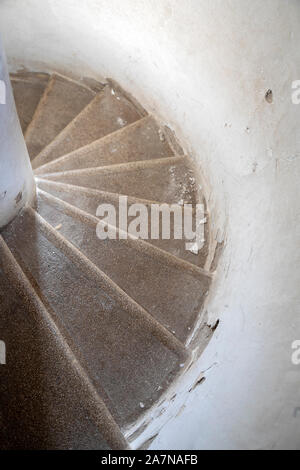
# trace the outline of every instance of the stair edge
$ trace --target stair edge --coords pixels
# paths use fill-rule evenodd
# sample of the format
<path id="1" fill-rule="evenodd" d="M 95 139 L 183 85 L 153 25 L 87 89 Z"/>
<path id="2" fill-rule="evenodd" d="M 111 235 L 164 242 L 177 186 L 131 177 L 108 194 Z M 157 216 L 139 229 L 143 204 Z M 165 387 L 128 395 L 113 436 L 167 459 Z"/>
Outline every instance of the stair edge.
<path id="1" fill-rule="evenodd" d="M 112 449 L 121 450 L 129 449 L 129 445 L 101 397 L 72 349 L 61 332 L 61 328 L 56 322 L 38 295 L 27 277 L 12 253 L 1 234 L 0 236 L 0 251 L 5 258 L 7 262 L 5 266 L 7 270 L 7 275 L 16 282 L 18 288 L 32 307 L 41 314 L 46 324 L 49 325 L 52 333 L 56 338 L 62 350 L 70 365 L 75 371 L 82 383 L 88 394 L 92 400 L 95 410 L 95 414 L 93 418 L 103 436 Z M 104 419 L 109 428 L 102 427 Z"/>

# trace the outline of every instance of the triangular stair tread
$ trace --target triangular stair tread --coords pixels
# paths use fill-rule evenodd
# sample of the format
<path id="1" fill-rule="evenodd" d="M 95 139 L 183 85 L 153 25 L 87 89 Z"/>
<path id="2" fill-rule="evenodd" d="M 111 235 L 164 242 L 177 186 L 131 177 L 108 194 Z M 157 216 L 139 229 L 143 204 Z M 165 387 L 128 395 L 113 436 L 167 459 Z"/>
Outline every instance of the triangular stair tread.
<path id="1" fill-rule="evenodd" d="M 7 350 L 6 365 L 0 367 L 1 420 L 0 437 L 2 450 L 66 450 L 70 449 L 87 450 L 91 449 L 99 450 L 127 448 L 126 443 L 116 424 L 112 420 L 103 402 L 95 401 L 81 377 L 74 368 L 73 362 L 69 359 L 42 307 L 41 303 L 29 284 L 1 237 L 0 238 L 0 301 L 1 309 L 0 322 L 1 340 L 5 342 Z"/>
<path id="2" fill-rule="evenodd" d="M 57 74 L 53 74 L 35 112 L 32 120 L 25 133 L 25 137 L 31 161 L 42 151 L 42 149 L 46 146 L 83 110 L 91 101 L 96 95 L 94 91 L 76 82 Z"/>
<path id="3" fill-rule="evenodd" d="M 150 160 L 143 162 L 137 162 L 83 170 L 76 170 L 67 172 L 43 175 L 41 179 L 44 178 L 50 180 L 78 186 L 121 194 L 143 199 L 153 200 L 170 204 L 176 203 L 181 204 L 185 203 L 196 204 L 199 199 L 199 187 L 195 178 L 195 173 L 187 157 L 172 157 L 162 159 Z M 202 203 L 202 198 L 200 195 L 200 200 Z"/>
<path id="4" fill-rule="evenodd" d="M 49 75 L 44 73 L 26 72 L 14 74 L 10 75 L 16 106 L 20 121 L 23 133 L 25 132 L 32 119 L 36 109 L 44 92 L 49 80 Z"/>
<path id="5" fill-rule="evenodd" d="M 74 197 L 76 192 L 78 196 L 74 205 L 80 208 L 80 200 L 82 196 L 86 200 L 82 202 L 83 206 L 86 203 L 92 207 L 92 201 L 88 202 L 91 198 L 100 198 L 108 202 L 113 201 L 117 203 L 121 194 L 111 192 L 68 184 L 46 179 L 43 174 L 42 176 L 37 175 L 35 178 L 36 185 L 43 191 L 54 195 L 59 194 L 65 195 L 69 194 L 69 197 Z M 137 203 L 141 203 L 146 205 L 153 204 L 160 204 L 160 202 L 153 200 L 138 198 L 131 196 L 126 196 L 131 204 Z M 61 196 L 56 196 L 59 198 Z"/>
<path id="6" fill-rule="evenodd" d="M 34 169 L 49 162 L 97 140 L 142 118 L 141 112 L 126 98 L 121 94 L 113 90 L 107 85 L 77 117 L 43 150 L 33 162 Z"/>
<path id="7" fill-rule="evenodd" d="M 129 238 L 127 240 L 113 239 L 100 240 L 96 232 L 98 219 L 83 212 L 44 193 L 40 192 L 38 197 L 37 211 L 51 226 L 55 228 L 94 264 L 102 271 L 126 293 L 147 311 L 182 342 L 186 340 L 190 334 L 201 309 L 210 285 L 210 277 L 202 270 L 160 250 L 145 242 Z"/>
<path id="8" fill-rule="evenodd" d="M 176 345 L 171 336 L 161 326 L 159 329 L 148 314 L 142 315 L 139 308 L 130 303 L 126 304 L 107 283 L 105 279 L 99 278 L 81 258 L 69 253 L 63 242 L 62 237 L 53 230 L 31 209 L 26 209 L 4 233 L 4 238 L 19 264 L 38 293 L 45 306 L 49 309 L 66 336 L 66 341 L 71 342 L 82 364 L 117 423 L 122 426 L 135 420 L 140 414 L 142 405 L 146 411 L 162 394 L 160 387 L 165 389 L 178 373 L 183 359 L 183 348 Z"/>
<path id="9" fill-rule="evenodd" d="M 148 116 L 120 130 L 114 132 L 88 145 L 55 160 L 47 164 L 40 166 L 35 170 L 35 175 L 41 175 L 44 173 L 52 173 L 80 169 L 92 168 L 116 164 L 138 161 L 148 160 L 157 158 L 172 157 L 174 153 L 166 138 L 159 127 L 151 116 Z M 43 162 L 40 159 L 39 164 Z"/>
<path id="10" fill-rule="evenodd" d="M 42 180 L 37 179 L 37 184 L 38 188 L 65 202 L 66 202 L 95 217 L 99 205 L 104 204 L 111 204 L 115 209 L 117 226 L 119 219 L 119 205 L 122 198 L 120 195 L 96 190 L 91 190 L 87 188 L 82 188 L 52 181 Z M 128 208 L 135 204 L 142 204 L 147 208 L 148 216 L 148 237 L 147 241 L 155 246 L 172 254 L 197 266 L 204 267 L 208 254 L 208 222 L 204 224 L 205 238 L 205 244 L 197 254 L 190 251 L 186 245 L 189 241 L 184 238 L 181 240 L 174 239 L 174 220 L 171 216 L 171 223 L 170 240 L 163 239 L 161 226 L 160 224 L 159 240 L 151 239 L 151 208 L 152 204 L 162 205 L 154 201 L 150 201 L 129 197 L 127 197 L 127 206 Z M 128 226 L 135 217 L 128 216 Z"/>

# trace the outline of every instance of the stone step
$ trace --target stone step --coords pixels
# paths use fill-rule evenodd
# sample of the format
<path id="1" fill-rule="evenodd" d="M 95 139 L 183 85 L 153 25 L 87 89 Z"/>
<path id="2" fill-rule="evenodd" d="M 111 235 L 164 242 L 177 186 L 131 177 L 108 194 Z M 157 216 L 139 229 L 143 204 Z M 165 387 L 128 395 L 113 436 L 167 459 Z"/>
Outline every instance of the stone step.
<path id="1" fill-rule="evenodd" d="M 174 203 L 179 204 L 187 203 L 194 204 L 198 202 L 202 202 L 201 189 L 196 180 L 194 171 L 187 157 L 175 157 L 114 165 L 103 167 L 69 171 L 51 174 L 46 174 L 42 177 L 49 180 L 93 189 L 126 195 L 138 198 L 162 202 L 170 204 Z"/>
<path id="2" fill-rule="evenodd" d="M 151 116 L 146 117 L 104 137 L 97 140 L 90 144 L 72 152 L 49 163 L 38 167 L 35 171 L 36 176 L 45 173 L 53 173 L 78 169 L 85 169 L 130 162 L 147 160 L 174 156 L 174 153 L 162 131 Z"/>
<path id="3" fill-rule="evenodd" d="M 49 80 L 49 75 L 45 73 L 25 72 L 21 72 L 19 73 L 10 75 L 16 106 L 20 121 L 23 133 L 25 132 L 32 119 L 36 109 L 44 92 Z"/>
<path id="4" fill-rule="evenodd" d="M 102 92 L 98 93 L 89 105 L 80 113 L 73 120 L 38 156 L 33 163 L 34 169 L 64 155 L 74 151 L 95 141 L 142 118 L 141 112 L 126 98 L 121 94 L 116 92 L 107 85 Z"/>
<path id="5" fill-rule="evenodd" d="M 57 74 L 53 74 L 37 107 L 32 120 L 27 129 L 25 134 L 25 138 L 30 156 L 32 160 L 71 122 L 90 102 L 95 97 L 96 93 L 89 88 L 67 78 Z"/>
<path id="6" fill-rule="evenodd" d="M 1 450 L 60 450 L 77 449 L 85 450 L 126 449 L 127 444 L 118 427 L 91 383 L 76 360 L 58 329 L 51 315 L 44 306 L 9 250 L 2 237 L 0 236 L 0 322 L 1 340 L 6 344 L 6 365 L 0 365 L 1 426 L 0 431 Z"/>
<path id="7" fill-rule="evenodd" d="M 62 335 L 116 421 L 121 426 L 134 422 L 141 413 L 141 409 L 145 411 L 158 400 L 164 388 L 174 380 L 187 356 L 185 349 L 179 341 L 119 289 L 100 271 L 37 214 L 29 207 L 17 218 L 4 237 L 15 258 L 37 292 L 44 305 L 50 311 Z"/>
<path id="8" fill-rule="evenodd" d="M 124 197 L 118 194 L 74 186 L 63 183 L 58 183 L 37 178 L 37 184 L 38 188 L 76 207 L 95 217 L 99 205 L 108 204 L 114 208 L 116 216 L 116 224 L 120 227 L 119 221 L 120 219 L 120 204 L 124 204 Z M 174 238 L 174 217 L 170 216 L 170 239 L 164 239 L 162 231 L 162 224 L 160 220 L 159 229 L 159 238 L 154 240 L 151 236 L 151 209 L 153 204 L 161 206 L 159 202 L 140 199 L 127 196 L 126 214 L 130 207 L 136 204 L 141 204 L 146 208 L 148 217 L 148 237 L 147 241 L 157 247 L 170 253 L 175 256 L 195 265 L 200 267 L 204 267 L 207 259 L 209 246 L 209 231 L 208 214 L 204 214 L 206 221 L 203 225 L 205 242 L 202 248 L 198 251 L 187 246 L 193 245 L 184 237 L 178 240 Z M 131 222 L 137 217 L 128 215 L 127 227 L 129 227 Z M 194 213 L 193 228 L 195 230 L 195 215 Z M 184 228 L 181 224 L 183 235 L 184 233 Z"/>
<path id="9" fill-rule="evenodd" d="M 58 228 L 60 234 L 68 240 L 127 294 L 132 298 L 181 341 L 186 341 L 190 334 L 203 305 L 210 284 L 211 276 L 203 270 L 165 252 L 142 240 L 129 239 L 112 239 L 100 240 L 97 235 L 97 226 L 100 220 L 88 214 L 43 192 L 39 192 L 38 197 L 37 212 L 54 228 Z"/>

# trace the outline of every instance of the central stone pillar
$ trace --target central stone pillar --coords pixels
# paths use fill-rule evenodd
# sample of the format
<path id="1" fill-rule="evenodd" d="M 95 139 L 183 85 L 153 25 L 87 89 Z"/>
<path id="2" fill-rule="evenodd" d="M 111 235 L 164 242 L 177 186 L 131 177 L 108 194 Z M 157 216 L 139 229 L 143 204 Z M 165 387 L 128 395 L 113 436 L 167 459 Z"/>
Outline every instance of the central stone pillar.
<path id="1" fill-rule="evenodd" d="M 0 38 L 0 229 L 8 224 L 19 212 L 25 205 L 33 202 L 35 195 L 35 186 L 32 168 L 16 110 L 14 99 L 10 82 L 8 70 L 3 47 Z"/>

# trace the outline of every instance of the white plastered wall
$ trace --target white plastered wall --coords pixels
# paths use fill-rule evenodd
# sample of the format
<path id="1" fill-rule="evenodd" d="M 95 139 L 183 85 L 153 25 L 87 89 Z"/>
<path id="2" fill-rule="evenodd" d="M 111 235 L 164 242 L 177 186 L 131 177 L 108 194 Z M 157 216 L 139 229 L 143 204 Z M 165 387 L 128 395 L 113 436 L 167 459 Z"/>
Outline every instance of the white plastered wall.
<path id="1" fill-rule="evenodd" d="M 164 413 L 152 412 L 154 418 L 133 445 L 137 447 L 144 441 L 158 434 L 151 444 L 151 448 L 198 448 L 255 449 L 300 448 L 300 418 L 295 411 L 300 405 L 300 369 L 291 363 L 291 343 L 300 337 L 300 249 L 300 206 L 299 189 L 300 167 L 300 107 L 291 102 L 291 83 L 300 78 L 300 3 L 296 0 L 60 0 L 2 0 L 0 4 L 0 26 L 12 70 L 21 66 L 38 70 L 45 66 L 77 76 L 112 77 L 144 104 L 146 108 L 172 127 L 201 170 L 212 219 L 214 236 L 225 243 L 206 310 L 212 324 L 220 318 L 220 325 L 204 353 L 169 394 L 176 397 L 162 405 Z M 203 374 L 207 380 L 190 392 L 192 386 Z M 273 104 L 264 100 L 268 89 L 273 91 Z"/>

